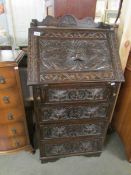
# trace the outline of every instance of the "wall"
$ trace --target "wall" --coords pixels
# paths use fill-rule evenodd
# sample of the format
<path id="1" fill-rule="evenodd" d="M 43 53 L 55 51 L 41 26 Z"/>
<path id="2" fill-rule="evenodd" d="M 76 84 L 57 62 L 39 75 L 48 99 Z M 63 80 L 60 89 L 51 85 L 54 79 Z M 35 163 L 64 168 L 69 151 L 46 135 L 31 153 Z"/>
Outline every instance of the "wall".
<path id="1" fill-rule="evenodd" d="M 45 14 L 44 13 L 44 0 L 5 0 L 6 2 L 6 10 L 8 25 L 9 30 L 9 34 L 12 40 L 12 43 L 14 46 L 15 47 L 20 45 L 21 46 L 27 45 L 28 35 L 28 29 L 30 25 L 31 19 L 35 19 L 42 20 Z"/>

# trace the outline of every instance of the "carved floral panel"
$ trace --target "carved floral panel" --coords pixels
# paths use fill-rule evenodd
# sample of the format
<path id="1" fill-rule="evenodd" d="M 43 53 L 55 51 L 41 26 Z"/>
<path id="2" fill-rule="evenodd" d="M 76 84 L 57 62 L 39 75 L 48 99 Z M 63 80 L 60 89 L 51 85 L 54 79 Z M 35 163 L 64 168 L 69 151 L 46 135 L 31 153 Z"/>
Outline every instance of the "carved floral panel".
<path id="1" fill-rule="evenodd" d="M 109 93 L 109 89 L 104 87 L 98 87 L 94 88 L 82 88 L 76 89 L 78 88 L 64 89 L 49 89 L 48 95 L 49 93 L 49 99 L 47 99 L 51 102 L 67 101 L 76 100 L 103 100 L 108 98 Z"/>
<path id="2" fill-rule="evenodd" d="M 45 39 L 39 39 L 40 60 L 39 61 L 40 75 L 44 72 L 48 73 L 49 72 L 68 72 L 89 71 L 97 71 L 104 70 L 109 71 L 107 70 L 112 70 L 112 66 L 111 61 L 108 44 L 106 40 L 85 40 L 71 39 L 73 40 L 67 39 L 49 39 L 43 38 Z"/>
<path id="3" fill-rule="evenodd" d="M 42 138 L 45 139 L 57 138 L 72 137 L 86 136 L 93 135 L 101 135 L 104 127 L 104 123 L 100 123 L 96 124 L 86 124 L 72 125 L 56 126 L 51 126 L 45 127 L 47 126 L 42 127 L 41 130 Z"/>
<path id="4" fill-rule="evenodd" d="M 101 105 L 96 104 L 98 105 L 79 106 L 75 106 L 77 107 L 71 106 L 55 107 L 41 108 L 40 111 L 41 111 L 40 118 L 41 121 L 59 120 L 63 120 L 78 119 L 88 119 L 100 117 L 101 118 L 106 118 L 108 105 L 104 104 L 99 104 Z"/>
<path id="5" fill-rule="evenodd" d="M 101 151 L 101 140 L 97 141 L 99 140 L 88 140 L 83 141 L 79 141 L 69 142 L 57 144 L 46 144 L 44 145 L 45 155 L 48 156 L 69 154 L 74 153 L 74 154 L 77 153 L 86 153 L 90 152 Z"/>

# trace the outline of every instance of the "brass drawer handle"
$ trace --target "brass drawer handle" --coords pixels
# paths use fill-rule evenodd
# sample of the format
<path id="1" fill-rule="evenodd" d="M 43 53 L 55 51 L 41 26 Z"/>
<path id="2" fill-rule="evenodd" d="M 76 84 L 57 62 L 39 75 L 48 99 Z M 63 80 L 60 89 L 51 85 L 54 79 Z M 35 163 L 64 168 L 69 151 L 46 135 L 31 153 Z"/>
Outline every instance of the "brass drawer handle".
<path id="1" fill-rule="evenodd" d="M 2 76 L 0 76 L 0 84 L 5 84 L 5 78 Z"/>
<path id="2" fill-rule="evenodd" d="M 16 128 L 12 128 L 12 131 L 15 135 L 17 132 Z"/>
<path id="3" fill-rule="evenodd" d="M 14 115 L 12 113 L 8 113 L 7 117 L 9 121 L 10 120 L 13 120 L 14 119 Z"/>
<path id="4" fill-rule="evenodd" d="M 9 97 L 8 96 L 4 96 L 3 99 L 4 103 L 8 104 L 10 101 L 9 102 Z"/>
<path id="5" fill-rule="evenodd" d="M 14 138 L 14 145 L 15 143 L 16 147 L 19 147 L 20 146 L 20 142 L 18 138 Z"/>
<path id="6" fill-rule="evenodd" d="M 20 144 L 17 140 L 16 142 L 16 146 L 19 147 L 20 145 Z"/>

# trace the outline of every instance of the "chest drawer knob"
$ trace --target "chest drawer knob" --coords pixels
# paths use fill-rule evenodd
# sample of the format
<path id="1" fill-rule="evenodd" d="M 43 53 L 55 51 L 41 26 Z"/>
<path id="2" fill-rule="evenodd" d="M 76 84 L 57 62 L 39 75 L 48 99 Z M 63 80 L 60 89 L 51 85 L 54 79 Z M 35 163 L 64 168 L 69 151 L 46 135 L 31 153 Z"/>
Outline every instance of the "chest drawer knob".
<path id="1" fill-rule="evenodd" d="M 2 76 L 0 76 L 0 84 L 5 84 L 5 78 Z"/>
<path id="2" fill-rule="evenodd" d="M 10 120 L 13 120 L 14 118 L 13 114 L 12 113 L 8 113 L 7 117 L 9 121 Z"/>
<path id="3" fill-rule="evenodd" d="M 16 128 L 12 128 L 13 135 L 14 134 L 18 133 L 17 132 Z"/>
<path id="4" fill-rule="evenodd" d="M 20 146 L 20 142 L 18 138 L 14 138 L 14 144 L 17 148 L 18 147 Z"/>
<path id="5" fill-rule="evenodd" d="M 20 144 L 17 140 L 16 143 L 15 143 L 18 148 L 20 145 Z"/>
<path id="6" fill-rule="evenodd" d="M 4 103 L 8 104 L 10 101 L 8 96 L 4 96 L 3 99 Z"/>

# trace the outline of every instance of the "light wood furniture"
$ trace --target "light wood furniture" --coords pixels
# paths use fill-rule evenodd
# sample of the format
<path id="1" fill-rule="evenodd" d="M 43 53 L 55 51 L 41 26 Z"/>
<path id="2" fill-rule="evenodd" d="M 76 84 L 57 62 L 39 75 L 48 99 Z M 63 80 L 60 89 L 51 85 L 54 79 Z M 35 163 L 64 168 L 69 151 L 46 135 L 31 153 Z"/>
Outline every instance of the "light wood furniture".
<path id="1" fill-rule="evenodd" d="M 0 53 L 0 154 L 4 154 L 11 153 L 22 150 L 31 150 L 31 147 L 29 141 L 27 128 L 23 101 L 21 89 L 18 66 L 17 62 L 23 57 L 24 53 L 21 51 L 14 51 L 14 52 L 10 50 L 1 50 Z"/>
<path id="2" fill-rule="evenodd" d="M 33 86 L 34 101 L 37 124 L 37 130 L 40 152 L 40 158 L 42 162 L 54 160 L 61 157 L 76 155 L 100 155 L 105 138 L 108 126 L 110 122 L 115 105 L 120 85 L 124 78 L 122 72 L 116 44 L 114 30 L 94 28 L 99 26 L 88 18 L 84 20 L 79 20 L 72 16 L 68 15 L 58 19 L 49 16 L 41 22 L 33 20 L 31 24 L 32 27 L 29 29 L 28 78 L 28 84 Z"/>
<path id="3" fill-rule="evenodd" d="M 97 0 L 45 0 L 46 10 L 46 15 L 50 15 L 56 17 L 60 17 L 64 15 L 70 14 L 75 16 L 80 19 L 81 19 L 88 16 L 89 17 L 93 17 L 94 19 L 95 15 L 96 3 Z"/>
<path id="4" fill-rule="evenodd" d="M 130 52 L 127 64 L 125 71 L 125 83 L 123 83 L 121 88 L 117 103 L 115 110 L 113 119 L 112 124 L 115 129 L 119 135 L 122 140 L 122 141 L 124 145 L 128 160 L 131 162 L 131 128 L 131 54 Z"/>
<path id="5" fill-rule="evenodd" d="M 34 124 L 35 126 L 34 117 L 34 107 L 33 103 L 34 101 L 33 99 L 32 88 L 27 85 L 27 62 L 28 58 L 27 51 L 27 46 L 26 48 L 22 48 L 23 52 L 24 50 L 24 55 L 22 59 L 19 61 L 18 65 L 19 69 L 19 73 L 21 81 L 21 85 L 23 97 L 24 104 L 26 116 L 27 123 L 29 134 L 30 142 L 33 147 L 34 147 L 34 132 L 35 134 L 34 127 L 35 129 Z"/>

